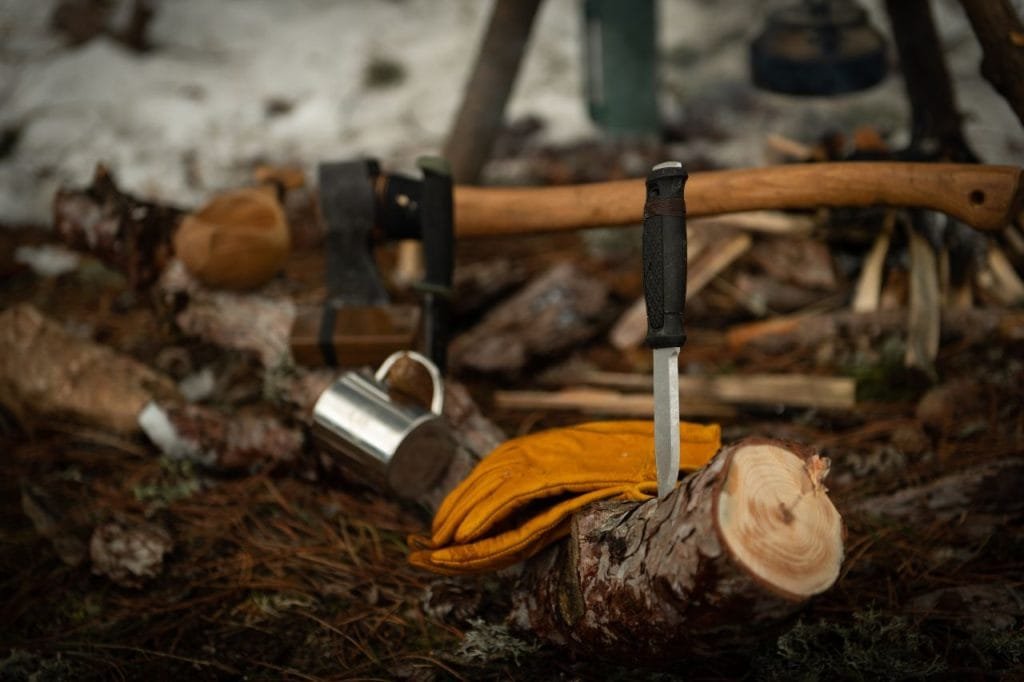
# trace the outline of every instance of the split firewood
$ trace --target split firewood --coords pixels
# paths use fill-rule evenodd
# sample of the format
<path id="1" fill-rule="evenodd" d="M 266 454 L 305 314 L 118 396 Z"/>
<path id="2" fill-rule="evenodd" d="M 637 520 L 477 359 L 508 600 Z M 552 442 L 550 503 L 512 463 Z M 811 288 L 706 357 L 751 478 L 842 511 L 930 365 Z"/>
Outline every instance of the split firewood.
<path id="1" fill-rule="evenodd" d="M 53 204 L 54 226 L 57 233 L 70 247 L 92 253 L 105 263 L 126 275 L 130 286 L 139 289 L 145 288 L 155 281 L 172 255 L 172 236 L 183 215 L 180 209 L 141 200 L 120 190 L 106 166 L 98 165 L 90 186 L 80 190 L 62 188 L 56 193 Z"/>
<path id="2" fill-rule="evenodd" d="M 980 288 L 1000 305 L 1012 306 L 1024 302 L 1024 282 L 1018 274 L 1004 251 L 995 242 L 989 242 L 988 247 L 985 268 L 978 273 L 977 280 Z"/>
<path id="3" fill-rule="evenodd" d="M 941 324 L 941 302 L 938 278 L 938 264 L 934 250 L 927 240 L 918 230 L 908 227 L 911 263 L 909 300 L 907 318 L 907 340 L 904 364 L 930 372 L 934 371 L 932 367 L 939 351 Z"/>
<path id="4" fill-rule="evenodd" d="M 709 464 L 689 477 L 665 499 L 640 503 L 617 502 L 596 504 L 573 517 L 570 537 L 527 563 L 514 594 L 513 623 L 553 642 L 590 655 L 622 660 L 667 661 L 749 645 L 764 629 L 792 615 L 810 598 L 830 588 L 838 578 L 843 556 L 843 521 L 828 497 L 823 481 L 830 465 L 827 459 L 804 447 L 765 439 L 749 439 L 723 449 Z"/>
<path id="5" fill-rule="evenodd" d="M 719 216 L 698 218 L 688 221 L 688 227 L 698 232 L 711 232 L 723 230 L 740 230 L 770 235 L 800 237 L 810 235 L 816 227 L 814 219 L 806 215 L 776 211 L 764 210 L 762 211 L 747 211 Z"/>
<path id="6" fill-rule="evenodd" d="M 798 311 L 831 298 L 831 294 L 818 290 L 810 289 L 785 282 L 773 277 L 740 272 L 736 274 L 732 282 L 723 284 L 723 279 L 716 280 L 715 285 L 756 315 L 761 316 L 771 313 L 778 314 Z"/>
<path id="7" fill-rule="evenodd" d="M 851 305 L 851 309 L 856 312 L 873 312 L 879 308 L 885 260 L 888 253 L 897 214 L 889 210 L 885 217 L 882 230 L 876 237 L 869 253 L 863 262 Z"/>
<path id="8" fill-rule="evenodd" d="M 452 304 L 456 315 L 465 315 L 474 313 L 524 283 L 528 275 L 527 270 L 517 261 L 507 258 L 457 265 L 454 271 Z"/>
<path id="9" fill-rule="evenodd" d="M 919 545 L 912 554 L 915 559 L 926 564 L 929 572 L 951 565 L 957 568 L 976 557 L 982 548 L 1003 538 L 1007 528 L 1018 528 L 1024 520 L 1024 504 L 1019 493 L 1024 481 L 1024 458 L 1017 456 L 983 462 L 918 485 L 913 485 L 890 493 L 871 496 L 841 506 L 842 511 L 867 535 L 876 527 L 898 532 L 909 542 Z M 865 570 L 871 570 L 871 556 L 861 558 Z M 877 565 L 876 570 L 885 571 L 891 567 Z"/>
<path id="10" fill-rule="evenodd" d="M 829 339 L 865 336 L 875 338 L 904 330 L 906 325 L 906 312 L 897 308 L 870 313 L 842 312 L 819 315 L 797 315 L 738 325 L 728 330 L 726 336 L 729 347 L 735 350 L 748 346 L 767 352 L 775 352 L 802 347 L 811 347 Z M 950 336 L 959 336 L 971 342 L 976 342 L 996 336 L 1011 339 L 1021 338 L 1024 333 L 1024 314 L 1011 310 L 973 308 L 975 309 L 947 311 L 941 320 L 943 333 Z"/>
<path id="11" fill-rule="evenodd" d="M 455 339 L 451 346 L 450 355 L 453 368 L 489 372 L 516 373 L 535 358 L 554 355 L 591 338 L 598 332 L 606 311 L 606 302 L 609 294 L 607 286 L 600 280 L 582 273 L 572 264 L 563 262 L 556 265 L 534 280 L 518 293 L 497 306 L 479 324 Z"/>
<path id="12" fill-rule="evenodd" d="M 766 136 L 765 143 L 766 152 L 777 162 L 805 162 L 814 160 L 816 156 L 820 156 L 819 151 L 812 146 L 777 133 L 773 133 Z M 819 161 L 824 159 L 818 157 Z"/>
<path id="13" fill-rule="evenodd" d="M 806 289 L 822 291 L 835 291 L 838 285 L 831 253 L 825 243 L 810 239 L 777 238 L 764 240 L 756 249 L 751 251 L 750 260 L 771 278 Z"/>
<path id="14" fill-rule="evenodd" d="M 749 374 L 743 375 L 709 376 L 679 375 L 679 387 L 681 398 L 698 395 L 703 400 L 727 404 L 782 405 L 828 409 L 849 409 L 855 405 L 856 381 L 846 377 L 827 377 L 799 374 Z M 563 372 L 549 372 L 540 378 L 545 383 L 582 384 L 640 391 L 648 393 L 653 389 L 652 378 L 649 374 L 624 373 L 595 370 L 567 370 Z M 511 392 L 502 392 L 505 401 Z"/>
<path id="15" fill-rule="evenodd" d="M 751 248 L 753 242 L 750 234 L 733 232 L 717 235 L 710 239 L 691 255 L 687 271 L 686 299 L 690 299 L 697 295 L 711 280 L 724 271 Z M 647 333 L 647 316 L 645 299 L 641 297 L 623 313 L 613 327 L 609 335 L 610 343 L 619 350 L 634 348 L 641 344 Z"/>

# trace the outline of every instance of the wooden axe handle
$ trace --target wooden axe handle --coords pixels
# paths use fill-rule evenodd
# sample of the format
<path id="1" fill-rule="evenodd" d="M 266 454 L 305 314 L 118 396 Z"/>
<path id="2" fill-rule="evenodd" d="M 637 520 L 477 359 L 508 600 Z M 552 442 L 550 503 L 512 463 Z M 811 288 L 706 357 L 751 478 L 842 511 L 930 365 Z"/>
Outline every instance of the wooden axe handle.
<path id="1" fill-rule="evenodd" d="M 697 217 L 760 209 L 804 209 L 822 206 L 844 207 L 886 205 L 923 208 L 941 211 L 981 230 L 997 230 L 1011 223 L 1024 198 L 1023 170 L 1017 167 L 958 164 L 885 162 L 833 162 L 692 173 L 686 191 L 687 215 Z M 461 238 L 571 230 L 595 227 L 640 224 L 645 196 L 644 179 L 539 188 L 487 188 L 457 185 L 454 190 L 456 236 Z"/>

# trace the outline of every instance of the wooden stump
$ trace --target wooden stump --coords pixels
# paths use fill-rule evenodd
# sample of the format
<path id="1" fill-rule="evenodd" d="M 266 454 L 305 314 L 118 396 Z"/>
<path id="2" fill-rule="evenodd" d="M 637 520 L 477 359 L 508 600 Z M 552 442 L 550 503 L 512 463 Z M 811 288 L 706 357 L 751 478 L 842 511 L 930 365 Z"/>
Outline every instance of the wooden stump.
<path id="1" fill-rule="evenodd" d="M 830 462 L 804 446 L 762 439 L 748 439 L 723 449 L 707 466 L 692 475 L 665 499 L 641 503 L 605 503 L 574 517 L 570 539 L 528 563 L 514 597 L 513 622 L 547 639 L 596 656 L 640 662 L 679 659 L 694 654 L 717 652 L 757 640 L 766 626 L 792 615 L 808 598 L 829 588 L 837 579 L 843 556 L 843 524 L 822 483 Z"/>

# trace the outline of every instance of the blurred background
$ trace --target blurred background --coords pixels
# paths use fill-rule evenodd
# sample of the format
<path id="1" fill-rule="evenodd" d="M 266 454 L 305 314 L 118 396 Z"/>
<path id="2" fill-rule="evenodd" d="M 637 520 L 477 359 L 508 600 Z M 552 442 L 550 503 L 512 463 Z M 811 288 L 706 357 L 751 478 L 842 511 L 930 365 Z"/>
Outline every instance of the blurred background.
<path id="1" fill-rule="evenodd" d="M 296 163 L 309 170 L 324 159 L 371 155 L 393 168 L 408 168 L 419 154 L 439 152 L 451 127 L 493 3 L 476 0 L 346 0 L 215 0 L 1 0 L 0 5 L 0 222 L 48 222 L 52 193 L 61 183 L 84 184 L 98 161 L 111 167 L 124 189 L 160 201 L 193 206 L 213 191 L 245 182 L 256 163 Z M 767 163 L 765 137 L 772 133 L 810 142 L 828 131 L 871 124 L 896 148 L 906 144 L 909 134 L 908 106 L 898 70 L 868 90 L 836 97 L 790 97 L 754 88 L 750 77 L 749 48 L 770 14 L 791 3 L 702 0 L 658 0 L 656 7 L 657 108 L 674 155 L 686 161 L 701 157 L 718 166 L 746 166 Z M 602 127 L 588 116 L 583 3 L 577 0 L 549 0 L 541 5 L 504 120 L 516 134 L 517 155 L 548 145 L 566 145 L 602 139 Z M 1024 131 L 1007 104 L 980 75 L 981 50 L 958 2 L 940 0 L 931 3 L 969 138 L 976 153 L 988 163 L 1019 163 L 1024 157 Z M 500 145 L 482 180 L 521 182 L 522 170 Z M 871 23 L 888 37 L 888 58 L 894 59 L 890 28 L 881 0 L 864 1 Z M 627 175 L 643 174 L 647 163 L 623 159 Z"/>

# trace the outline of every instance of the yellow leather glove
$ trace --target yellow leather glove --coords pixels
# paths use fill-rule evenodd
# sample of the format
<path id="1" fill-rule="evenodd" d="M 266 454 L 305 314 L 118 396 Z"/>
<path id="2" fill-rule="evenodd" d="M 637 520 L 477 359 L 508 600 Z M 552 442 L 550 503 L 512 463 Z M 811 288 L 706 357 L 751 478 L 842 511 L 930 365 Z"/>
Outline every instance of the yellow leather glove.
<path id="1" fill-rule="evenodd" d="M 521 561 L 568 532 L 572 513 L 600 499 L 615 498 L 643 501 L 656 494 L 657 488 L 654 454 L 653 422 L 645 421 L 596 422 L 546 431 L 507 441 L 494 450 L 476 466 L 469 476 L 446 497 L 434 518 L 431 537 L 411 536 L 411 564 L 442 574 L 465 574 L 495 570 Z M 680 423 L 680 472 L 702 467 L 720 448 L 720 426 Z"/>

